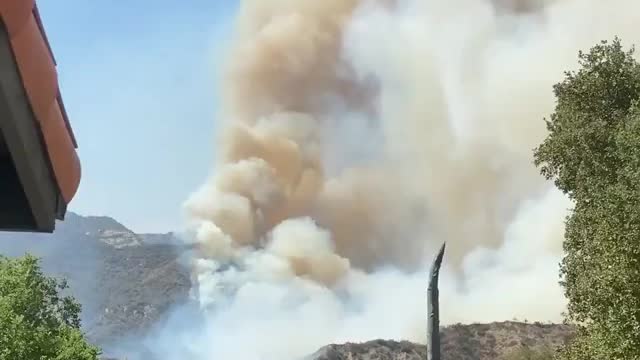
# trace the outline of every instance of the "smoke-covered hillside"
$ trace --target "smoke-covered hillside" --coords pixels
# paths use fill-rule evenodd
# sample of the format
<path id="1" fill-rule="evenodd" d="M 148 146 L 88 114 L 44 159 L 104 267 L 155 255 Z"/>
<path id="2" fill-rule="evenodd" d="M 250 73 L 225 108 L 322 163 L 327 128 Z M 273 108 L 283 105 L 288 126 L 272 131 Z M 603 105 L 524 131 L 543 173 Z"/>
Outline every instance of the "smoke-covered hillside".
<path id="1" fill-rule="evenodd" d="M 137 360 L 157 360 L 164 359 L 152 348 L 163 340 L 162 335 L 187 331 L 177 326 L 176 318 L 187 319 L 184 327 L 194 326 L 198 330 L 197 312 L 189 313 L 188 298 L 190 283 L 187 267 L 183 265 L 189 253 L 189 248 L 181 244 L 173 234 L 136 234 L 115 220 L 107 217 L 85 217 L 70 213 L 66 221 L 59 224 L 54 235 L 0 233 L 0 253 L 10 256 L 19 256 L 27 252 L 42 257 L 43 268 L 48 274 L 68 278 L 72 292 L 83 305 L 83 325 L 91 340 L 105 348 L 106 353 Z M 451 360 L 492 359 L 518 346 L 558 345 L 572 333 L 571 328 L 563 325 L 538 325 L 507 322 L 482 325 L 455 325 L 444 328 L 442 341 L 444 354 Z M 327 345 L 310 357 L 323 360 L 346 359 L 407 359 L 424 354 L 424 346 L 412 343 L 379 340 L 361 344 Z M 260 308 L 261 301 L 257 299 L 253 306 Z M 283 341 L 275 336 L 271 341 Z"/>
<path id="2" fill-rule="evenodd" d="M 165 314 L 170 307 L 186 300 L 190 286 L 189 273 L 181 263 L 180 255 L 186 250 L 178 244 L 172 234 L 139 235 L 134 233 L 112 218 L 104 217 L 83 217 L 69 212 L 66 221 L 59 223 L 54 234 L 30 234 L 0 233 L 0 253 L 9 256 L 20 256 L 27 252 L 42 258 L 42 265 L 47 274 L 68 278 L 71 293 L 83 304 L 82 318 L 83 326 L 91 341 L 108 347 L 113 343 L 142 333 Z"/>

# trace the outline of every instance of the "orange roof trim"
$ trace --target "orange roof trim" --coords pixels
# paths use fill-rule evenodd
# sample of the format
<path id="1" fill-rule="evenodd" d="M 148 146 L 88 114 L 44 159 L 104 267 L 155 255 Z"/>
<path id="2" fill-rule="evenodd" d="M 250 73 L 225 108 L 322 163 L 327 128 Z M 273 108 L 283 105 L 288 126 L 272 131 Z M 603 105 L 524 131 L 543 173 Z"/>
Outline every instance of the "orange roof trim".
<path id="1" fill-rule="evenodd" d="M 9 35 L 15 58 L 33 113 L 39 123 L 55 179 L 64 200 L 68 204 L 76 194 L 81 176 L 80 162 L 76 150 L 77 146 L 74 135 L 68 121 L 60 94 L 55 61 L 48 40 L 44 31 L 38 10 L 34 0 L 0 0 L 0 15 Z"/>

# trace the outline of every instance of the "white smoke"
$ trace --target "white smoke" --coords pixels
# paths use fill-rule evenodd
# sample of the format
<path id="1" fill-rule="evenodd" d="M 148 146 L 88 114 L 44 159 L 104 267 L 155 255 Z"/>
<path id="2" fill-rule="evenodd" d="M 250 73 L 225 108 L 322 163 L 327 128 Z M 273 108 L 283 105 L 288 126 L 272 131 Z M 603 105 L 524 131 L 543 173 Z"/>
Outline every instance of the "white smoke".
<path id="1" fill-rule="evenodd" d="M 386 338 L 426 341 L 426 271 L 434 252 L 444 240 L 449 244 L 441 281 L 441 316 L 443 323 L 500 321 L 515 318 L 558 322 L 566 305 L 558 281 L 563 228 L 570 202 L 539 175 L 532 163 L 532 150 L 547 135 L 543 119 L 554 110 L 553 84 L 562 79 L 563 71 L 576 68 L 578 51 L 618 35 L 628 44 L 639 41 L 640 2 L 633 0 L 500 0 L 244 0 L 238 17 L 236 37 L 230 50 L 224 84 L 221 154 L 214 176 L 186 203 L 199 249 L 194 265 L 194 295 L 200 305 L 200 326 L 159 349 L 165 359 L 297 359 L 328 343 Z"/>

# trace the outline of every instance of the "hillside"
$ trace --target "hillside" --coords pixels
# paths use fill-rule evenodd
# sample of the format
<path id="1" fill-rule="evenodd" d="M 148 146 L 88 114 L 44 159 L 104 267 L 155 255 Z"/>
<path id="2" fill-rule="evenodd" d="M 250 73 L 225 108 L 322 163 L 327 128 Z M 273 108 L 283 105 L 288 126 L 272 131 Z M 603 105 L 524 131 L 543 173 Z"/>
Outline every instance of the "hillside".
<path id="1" fill-rule="evenodd" d="M 172 306 L 187 301 L 190 285 L 190 275 L 182 260 L 187 254 L 188 248 L 181 245 L 173 234 L 136 234 L 115 220 L 107 217 L 85 217 L 70 213 L 65 222 L 59 224 L 54 234 L 18 234 L 0 233 L 0 253 L 10 256 L 19 256 L 28 251 L 41 258 L 44 270 L 51 275 L 67 277 L 72 292 L 83 305 L 83 326 L 91 341 L 108 350 L 118 348 L 118 353 L 127 352 L 125 342 L 136 342 L 155 324 L 169 314 Z M 442 333 L 443 356 L 448 360 L 482 360 L 497 359 L 520 346 L 561 345 L 572 333 L 572 329 L 564 325 L 528 324 L 512 322 L 487 324 L 457 325 L 445 327 Z M 371 359 L 425 359 L 425 346 L 404 342 L 376 340 L 361 344 L 327 345 L 309 358 L 314 360 Z M 144 355 L 136 355 L 142 360 L 154 360 Z"/>
<path id="2" fill-rule="evenodd" d="M 51 275 L 67 277 L 70 287 L 70 291 L 83 305 L 82 318 L 83 326 L 91 341 L 102 346 L 107 346 L 123 337 L 142 333 L 165 314 L 172 305 L 186 300 L 190 286 L 189 272 L 181 263 L 180 255 L 186 250 L 178 246 L 172 234 L 155 234 L 137 235 L 115 220 L 107 217 L 84 217 L 69 212 L 65 221 L 59 223 L 54 234 L 30 234 L 0 233 L 0 253 L 9 256 L 19 256 L 29 252 L 42 258 L 43 270 Z"/>
<path id="3" fill-rule="evenodd" d="M 498 323 L 461 325 L 455 325 L 442 328 L 442 358 L 448 360 L 498 360 L 522 346 L 533 348 L 542 346 L 559 347 L 573 335 L 573 330 L 570 326 L 550 324 L 528 324 L 516 322 L 502 322 Z M 426 346 L 405 342 L 381 340 L 377 340 L 359 344 L 328 345 L 311 356 L 306 360 L 417 360 L 426 359 Z"/>

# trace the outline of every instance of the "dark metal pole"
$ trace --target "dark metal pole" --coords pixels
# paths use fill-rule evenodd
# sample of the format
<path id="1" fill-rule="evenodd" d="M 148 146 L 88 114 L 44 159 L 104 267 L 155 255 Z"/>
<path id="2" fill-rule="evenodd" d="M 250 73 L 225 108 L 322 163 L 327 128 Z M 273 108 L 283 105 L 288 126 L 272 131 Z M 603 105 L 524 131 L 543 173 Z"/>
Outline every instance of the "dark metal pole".
<path id="1" fill-rule="evenodd" d="M 439 324 L 439 296 L 438 283 L 439 273 L 445 250 L 446 244 L 445 242 L 439 251 L 431 268 L 428 289 L 428 295 L 427 310 L 428 314 L 427 335 L 427 360 L 441 360 Z"/>

